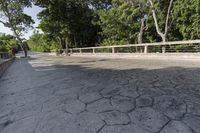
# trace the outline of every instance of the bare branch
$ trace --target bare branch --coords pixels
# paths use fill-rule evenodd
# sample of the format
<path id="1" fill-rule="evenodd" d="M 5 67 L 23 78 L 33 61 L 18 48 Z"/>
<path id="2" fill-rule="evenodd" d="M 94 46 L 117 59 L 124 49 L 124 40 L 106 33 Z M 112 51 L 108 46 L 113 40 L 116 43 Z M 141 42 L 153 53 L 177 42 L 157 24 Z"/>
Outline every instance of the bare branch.
<path id="1" fill-rule="evenodd" d="M 156 27 L 157 32 L 162 38 L 164 35 L 160 30 L 159 28 L 157 19 L 155 11 L 153 2 L 151 1 L 153 0 L 149 0 L 149 1 L 151 5 L 153 18 L 154 18 L 154 22 Z"/>
<path id="2" fill-rule="evenodd" d="M 169 5 L 166 19 L 165 28 L 165 33 L 164 33 L 166 36 L 168 29 L 169 17 L 172 5 L 173 1 L 174 0 L 170 0 L 170 4 Z"/>
<path id="3" fill-rule="evenodd" d="M 4 26 L 6 23 L 0 20 L 0 24 L 1 22 Z"/>
<path id="4" fill-rule="evenodd" d="M 142 18 L 141 20 L 141 24 L 140 31 L 138 35 L 138 43 L 141 44 L 142 43 L 142 39 L 144 28 L 144 26 L 145 18 Z"/>

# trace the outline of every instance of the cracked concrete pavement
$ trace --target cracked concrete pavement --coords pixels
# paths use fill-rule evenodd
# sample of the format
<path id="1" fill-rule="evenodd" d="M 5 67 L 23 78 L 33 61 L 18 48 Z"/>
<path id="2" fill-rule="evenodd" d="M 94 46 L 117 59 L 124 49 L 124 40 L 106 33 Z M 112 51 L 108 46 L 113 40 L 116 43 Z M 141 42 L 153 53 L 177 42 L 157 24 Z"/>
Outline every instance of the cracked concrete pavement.
<path id="1" fill-rule="evenodd" d="M 44 54 L 32 54 L 31 59 L 16 59 L 12 65 L 0 80 L 0 133 L 200 133 L 200 61 L 181 61 L 133 59 L 132 60 L 120 59 L 87 58 L 73 57 L 55 57 Z"/>

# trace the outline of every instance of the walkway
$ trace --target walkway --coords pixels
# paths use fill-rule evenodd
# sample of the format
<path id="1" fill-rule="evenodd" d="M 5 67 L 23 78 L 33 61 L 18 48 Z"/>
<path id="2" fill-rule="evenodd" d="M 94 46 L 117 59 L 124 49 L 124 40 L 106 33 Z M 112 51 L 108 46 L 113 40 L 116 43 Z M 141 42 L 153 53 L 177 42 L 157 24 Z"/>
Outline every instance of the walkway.
<path id="1" fill-rule="evenodd" d="M 200 133 L 200 61 L 170 61 L 148 60 L 103 59 L 70 57 L 54 57 L 43 54 L 34 54 L 30 60 L 22 59 L 17 59 L 0 80 L 0 133 Z"/>

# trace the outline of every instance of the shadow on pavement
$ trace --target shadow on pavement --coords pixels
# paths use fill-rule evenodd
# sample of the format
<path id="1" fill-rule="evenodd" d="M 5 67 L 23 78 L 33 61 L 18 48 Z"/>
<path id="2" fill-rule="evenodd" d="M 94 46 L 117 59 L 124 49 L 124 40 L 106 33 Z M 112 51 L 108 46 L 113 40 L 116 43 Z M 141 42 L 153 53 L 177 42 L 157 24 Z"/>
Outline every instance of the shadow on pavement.
<path id="1" fill-rule="evenodd" d="M 59 115 L 63 113 L 70 115 L 70 118 L 78 117 L 73 122 L 71 126 L 66 125 L 71 123 L 61 123 L 64 121 L 57 120 L 57 123 L 65 125 L 66 127 L 65 131 L 70 131 L 72 125 L 79 128 L 73 128 L 74 132 L 71 133 L 80 133 L 87 128 L 87 131 L 103 133 L 115 133 L 123 130 L 123 128 L 127 129 L 126 133 L 130 133 L 139 131 L 144 130 L 151 132 L 164 132 L 168 131 L 171 132 L 179 130 L 185 133 L 199 132 L 198 123 L 200 123 L 200 68 L 167 67 L 152 69 L 138 68 L 130 68 L 122 70 L 118 65 L 109 67 L 105 65 L 111 65 L 104 60 L 92 61 L 78 61 L 75 63 L 70 61 L 64 65 L 55 62 L 48 66 L 42 63 L 35 66 L 29 64 L 27 60 L 20 59 L 22 60 L 16 60 L 12 69 L 18 68 L 24 66 L 24 68 L 18 70 L 18 73 L 25 73 L 21 75 L 23 80 L 17 79 L 16 84 L 18 81 L 18 86 L 14 89 L 4 84 L 6 89 L 1 88 L 0 96 L 5 93 L 10 89 L 9 93 L 15 93 L 11 96 L 13 97 L 19 93 L 23 93 L 31 91 L 31 95 L 41 96 L 41 99 L 37 98 L 30 102 L 36 103 L 39 99 L 39 105 L 42 105 L 42 113 L 53 112 L 60 109 L 64 104 L 65 107 Z M 50 133 L 52 127 L 48 126 L 49 122 L 56 123 L 51 119 L 42 119 L 36 131 L 40 131 L 43 127 Z M 13 78 L 8 71 L 3 78 L 7 81 L 1 80 L 1 82 L 12 82 Z M 0 131 L 10 125 L 3 126 L 0 125 Z M 19 85 L 22 81 L 30 85 Z M 102 62 L 101 66 L 96 65 L 97 62 Z M 0 105 L 4 106 L 4 101 L 0 101 Z M 137 129 L 132 129 L 134 125 L 138 125 Z M 31 112 L 32 107 L 24 112 Z M 93 121 L 93 123 L 87 125 L 88 121 Z M 88 116 L 83 119 L 81 115 Z M 100 120 L 96 115 L 101 115 Z M 128 125 L 132 125 L 131 129 L 129 129 Z M 51 126 L 56 128 L 56 124 Z M 109 125 L 115 125 L 115 128 Z M 17 89 L 22 91 L 16 92 Z M 51 101 L 52 97 L 56 98 Z M 49 106 L 45 106 L 48 102 Z M 140 130 L 138 129 L 139 127 L 143 128 Z M 9 80 L 8 76 L 12 77 Z M 103 125 L 101 120 L 101 119 L 103 119 Z M 42 115 L 42 117 L 48 117 Z"/>

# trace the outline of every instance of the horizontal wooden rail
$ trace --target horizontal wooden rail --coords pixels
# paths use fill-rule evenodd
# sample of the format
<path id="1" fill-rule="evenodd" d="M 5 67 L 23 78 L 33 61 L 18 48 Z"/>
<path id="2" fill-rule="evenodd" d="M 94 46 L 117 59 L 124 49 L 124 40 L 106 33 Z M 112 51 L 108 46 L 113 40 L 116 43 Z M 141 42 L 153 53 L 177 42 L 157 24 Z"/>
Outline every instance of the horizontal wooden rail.
<path id="1" fill-rule="evenodd" d="M 73 48 L 73 50 L 86 49 L 91 49 L 96 48 L 94 49 L 105 48 L 111 48 L 126 47 L 132 47 L 147 46 L 159 46 L 168 45 L 183 44 L 191 44 L 200 43 L 200 40 L 188 40 L 186 41 L 178 41 L 170 42 L 166 42 L 162 43 L 164 42 L 150 43 L 136 44 L 119 45 L 107 46 L 93 47 L 79 48 Z"/>
<path id="2" fill-rule="evenodd" d="M 79 48 L 75 48 L 69 49 L 69 51 L 72 55 L 74 52 L 72 51 L 78 51 L 78 53 L 84 53 L 84 50 L 91 50 L 90 54 L 91 53 L 96 53 L 95 50 L 100 49 L 111 49 L 111 53 L 116 53 L 116 49 L 114 48 L 124 48 L 133 47 L 135 48 L 140 47 L 144 48 L 140 51 L 142 51 L 142 53 L 148 53 L 149 51 L 149 47 L 157 46 L 161 46 L 162 50 L 161 48 L 162 53 L 165 53 L 166 51 L 166 46 L 177 45 L 186 45 L 186 46 L 190 44 L 200 44 L 200 39 L 196 40 L 191 40 L 179 41 L 167 42 L 163 42 L 149 43 L 135 44 L 119 45 L 107 46 L 91 47 Z M 65 51 L 64 49 L 63 51 Z M 200 53 L 200 50 L 199 51 Z"/>

